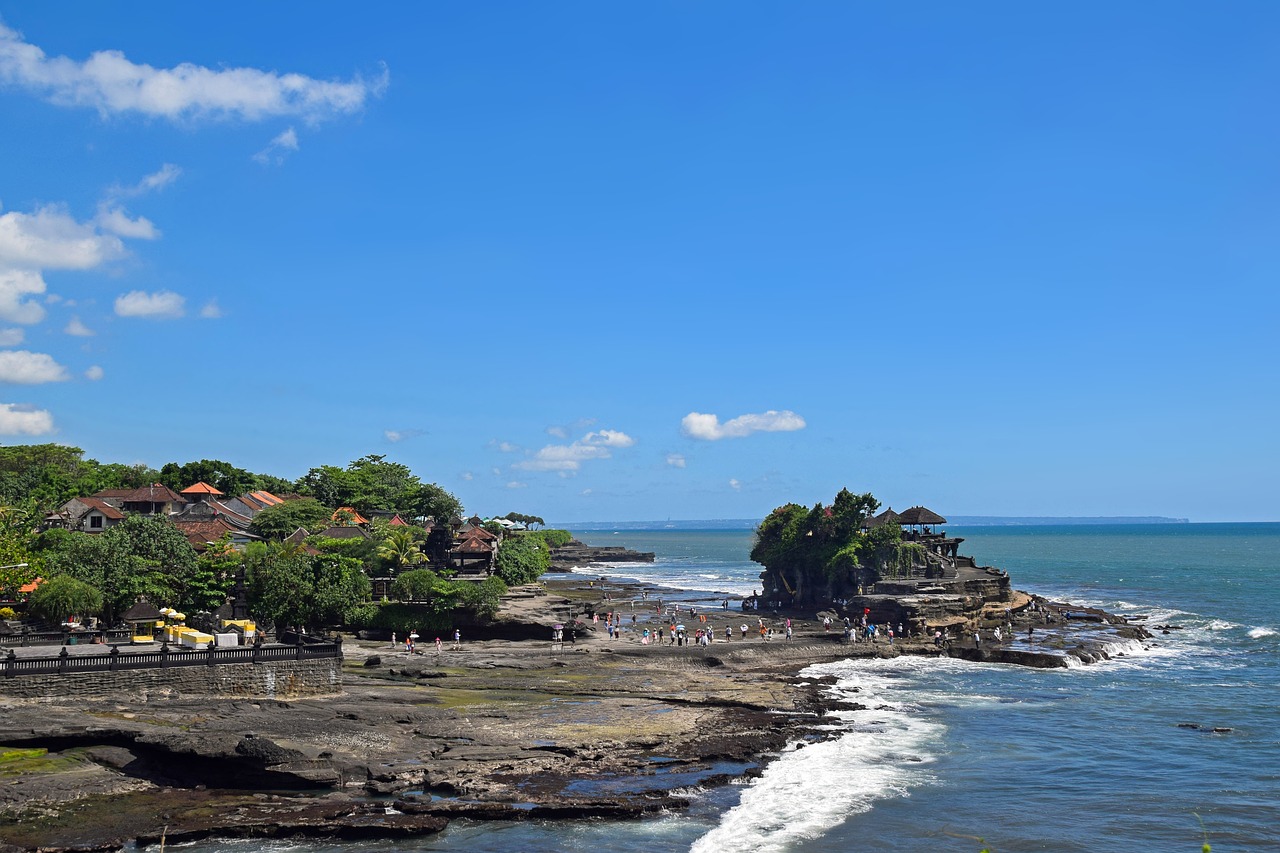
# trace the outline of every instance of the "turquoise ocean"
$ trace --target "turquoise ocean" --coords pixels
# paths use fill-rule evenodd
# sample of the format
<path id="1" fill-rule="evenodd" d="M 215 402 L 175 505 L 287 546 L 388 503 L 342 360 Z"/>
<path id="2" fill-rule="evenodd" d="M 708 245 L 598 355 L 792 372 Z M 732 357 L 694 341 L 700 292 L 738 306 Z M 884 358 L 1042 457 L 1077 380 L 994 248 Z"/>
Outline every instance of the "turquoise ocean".
<path id="1" fill-rule="evenodd" d="M 406 845 L 215 843 L 187 849 L 205 853 L 258 850 L 342 853 L 382 851 L 573 851 L 594 849 L 715 853 L 787 851 L 871 851 L 877 853 L 979 850 L 984 844 L 996 853 L 1032 851 L 1199 851 L 1206 837 L 1215 853 L 1280 849 L 1280 523 L 947 528 L 966 539 L 961 552 L 1010 572 L 1017 587 L 1051 597 L 1148 617 L 1148 624 L 1180 626 L 1105 663 L 1056 671 L 918 658 L 837 662 L 811 667 L 805 674 L 837 676 L 835 690 L 872 710 L 841 713 L 830 720 L 830 739 L 787 749 L 759 778 L 717 789 L 689 791 L 690 810 L 641 821 L 502 825 L 457 823 L 443 834 Z M 700 593 L 748 594 L 759 585 L 749 531 L 629 530 L 580 534 L 588 544 L 625 546 L 658 554 L 654 564 L 618 564 L 586 570 Z"/>

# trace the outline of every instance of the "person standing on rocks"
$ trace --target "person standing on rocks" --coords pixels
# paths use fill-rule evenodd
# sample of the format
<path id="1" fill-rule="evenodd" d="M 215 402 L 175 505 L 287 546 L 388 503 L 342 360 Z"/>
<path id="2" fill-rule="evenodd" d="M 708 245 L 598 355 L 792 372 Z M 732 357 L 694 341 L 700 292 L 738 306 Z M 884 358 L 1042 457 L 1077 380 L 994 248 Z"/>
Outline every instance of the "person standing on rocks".
<path id="1" fill-rule="evenodd" d="M 453 648 L 457 650 L 461 650 L 461 634 L 460 629 L 455 628 L 454 635 L 454 643 Z"/>
<path id="2" fill-rule="evenodd" d="M 393 650 L 396 648 L 397 644 L 396 636 L 396 632 L 392 631 L 391 634 L 391 638 L 390 643 Z"/>

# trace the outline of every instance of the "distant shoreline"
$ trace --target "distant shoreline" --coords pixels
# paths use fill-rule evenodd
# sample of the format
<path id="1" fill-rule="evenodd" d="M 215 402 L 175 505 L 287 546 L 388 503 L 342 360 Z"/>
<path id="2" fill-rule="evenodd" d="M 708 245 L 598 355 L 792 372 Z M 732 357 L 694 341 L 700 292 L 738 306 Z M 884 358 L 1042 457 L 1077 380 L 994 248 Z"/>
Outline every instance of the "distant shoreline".
<path id="1" fill-rule="evenodd" d="M 1190 519 L 1155 516 L 1040 517 L 1030 516 L 960 516 L 948 516 L 948 524 L 963 527 L 994 526 L 1036 526 L 1190 524 Z M 760 519 L 724 519 L 672 520 L 640 521 L 599 521 L 555 522 L 548 527 L 585 531 L 639 530 L 658 531 L 666 529 L 679 530 L 754 530 L 759 523 Z"/>

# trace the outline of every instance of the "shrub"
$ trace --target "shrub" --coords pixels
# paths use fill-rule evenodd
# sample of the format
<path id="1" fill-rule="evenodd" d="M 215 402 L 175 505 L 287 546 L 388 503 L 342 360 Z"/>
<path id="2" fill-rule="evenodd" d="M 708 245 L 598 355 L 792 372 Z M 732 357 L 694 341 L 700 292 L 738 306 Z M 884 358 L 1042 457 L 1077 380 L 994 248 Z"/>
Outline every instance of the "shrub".
<path id="1" fill-rule="evenodd" d="M 11 620 L 16 618 L 16 612 L 10 607 L 0 607 L 0 620 Z"/>
<path id="2" fill-rule="evenodd" d="M 494 573 L 509 586 L 517 586 L 534 582 L 550 567 L 550 552 L 546 542 L 533 534 L 516 534 L 507 537 L 503 542 L 495 560 Z"/>
<path id="3" fill-rule="evenodd" d="M 542 540 L 552 549 L 564 547 L 570 543 L 573 539 L 573 535 L 569 531 L 560 529 L 543 529 L 545 530 L 533 531 L 525 535 L 531 536 Z"/>

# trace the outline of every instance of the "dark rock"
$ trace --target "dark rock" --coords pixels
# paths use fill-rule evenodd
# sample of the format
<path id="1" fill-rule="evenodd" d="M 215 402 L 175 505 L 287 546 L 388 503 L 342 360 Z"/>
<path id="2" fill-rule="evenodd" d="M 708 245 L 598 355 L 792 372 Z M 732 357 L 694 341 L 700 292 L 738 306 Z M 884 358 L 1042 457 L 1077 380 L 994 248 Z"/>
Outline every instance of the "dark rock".
<path id="1" fill-rule="evenodd" d="M 304 754 L 297 750 L 283 748 L 268 739 L 250 735 L 245 735 L 235 747 L 235 752 L 239 755 L 252 759 L 264 765 L 271 765 L 282 764 L 291 760 L 304 758 Z"/>
<path id="2" fill-rule="evenodd" d="M 364 660 L 363 666 L 368 667 L 374 667 L 382 665 L 382 658 L 378 655 L 372 655 Z"/>

